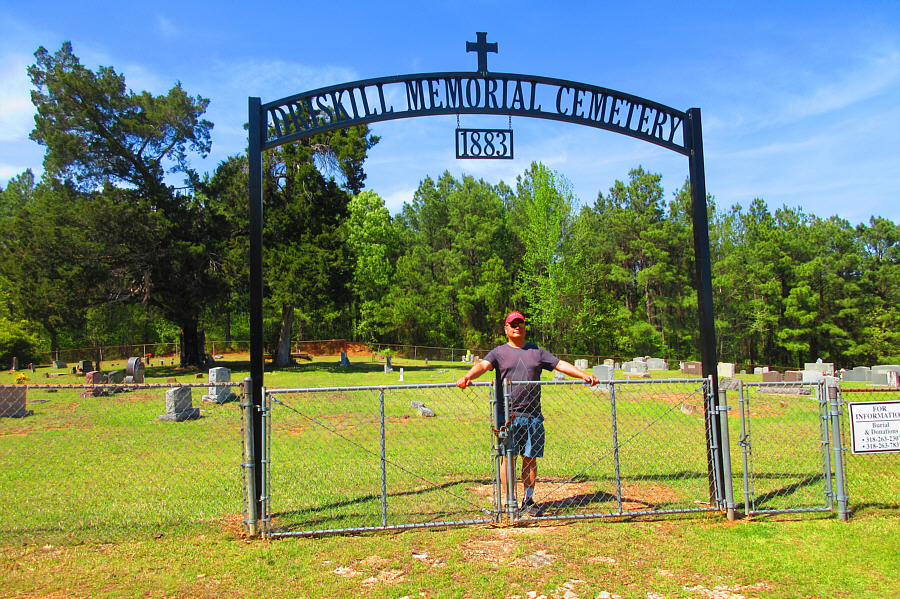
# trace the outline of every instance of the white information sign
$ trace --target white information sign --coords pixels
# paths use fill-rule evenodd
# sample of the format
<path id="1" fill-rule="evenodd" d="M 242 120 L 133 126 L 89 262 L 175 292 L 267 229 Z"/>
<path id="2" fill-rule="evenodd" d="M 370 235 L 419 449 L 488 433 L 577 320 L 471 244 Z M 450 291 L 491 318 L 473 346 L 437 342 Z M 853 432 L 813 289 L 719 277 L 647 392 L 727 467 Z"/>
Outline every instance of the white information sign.
<path id="1" fill-rule="evenodd" d="M 875 453 L 900 452 L 900 401 L 867 402 L 848 402 L 851 423 L 852 453 Z"/>

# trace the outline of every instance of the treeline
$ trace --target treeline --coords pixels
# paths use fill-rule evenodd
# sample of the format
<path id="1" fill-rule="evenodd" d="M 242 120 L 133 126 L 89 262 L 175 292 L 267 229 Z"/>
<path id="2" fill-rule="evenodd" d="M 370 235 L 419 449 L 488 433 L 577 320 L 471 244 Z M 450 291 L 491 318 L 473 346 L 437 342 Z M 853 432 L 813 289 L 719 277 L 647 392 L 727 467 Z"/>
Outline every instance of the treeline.
<path id="1" fill-rule="evenodd" d="M 696 359 L 699 343 L 688 184 L 666 197 L 659 175 L 636 168 L 588 205 L 581 205 L 564 176 L 536 162 L 510 186 L 448 175 L 423 179 L 411 202 L 392 216 L 377 193 L 364 191 L 366 155 L 378 139 L 363 126 L 312 137 L 266 153 L 264 167 L 265 340 L 279 365 L 289 363 L 291 340 L 342 337 L 357 340 L 484 349 L 501 340 L 501 317 L 512 308 L 527 313 L 530 337 L 558 352 L 617 356 L 650 355 Z M 189 96 L 178 84 L 163 96 L 132 92 L 113 68 L 85 69 L 66 43 L 53 55 L 41 47 L 29 72 L 37 114 L 31 138 L 47 148 L 40 182 L 28 171 L 10 180 L 0 199 L 0 364 L 14 355 L 24 362 L 44 351 L 73 346 L 181 341 L 182 364 L 201 365 L 204 337 L 248 338 L 248 275 L 247 156 L 228 158 L 209 176 L 191 170 L 188 156 L 209 152 L 211 123 L 202 118 L 208 99 Z M 770 213 L 763 200 L 722 211 L 709 199 L 718 350 L 721 359 L 793 366 L 818 357 L 846 365 L 900 360 L 900 227 L 879 217 L 856 227 L 837 217 L 824 219 L 785 207 Z M 183 189 L 166 185 L 166 174 L 182 173 Z"/>

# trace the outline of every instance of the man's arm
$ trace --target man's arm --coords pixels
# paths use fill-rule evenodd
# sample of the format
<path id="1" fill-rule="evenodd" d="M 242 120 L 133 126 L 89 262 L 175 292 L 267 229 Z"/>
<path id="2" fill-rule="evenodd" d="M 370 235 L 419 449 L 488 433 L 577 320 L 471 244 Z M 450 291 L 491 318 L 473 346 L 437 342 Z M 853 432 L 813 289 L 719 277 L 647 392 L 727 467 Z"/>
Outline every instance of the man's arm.
<path id="1" fill-rule="evenodd" d="M 577 368 L 572 364 L 564 360 L 560 360 L 555 367 L 556 370 L 574 378 L 579 378 L 591 385 L 595 385 L 599 382 L 598 378 L 592 375 L 589 375 Z"/>
<path id="2" fill-rule="evenodd" d="M 485 372 L 493 369 L 492 363 L 486 360 L 480 360 L 472 366 L 467 373 L 456 382 L 456 385 L 461 388 L 464 388 L 469 385 L 472 380 L 477 378 Z"/>

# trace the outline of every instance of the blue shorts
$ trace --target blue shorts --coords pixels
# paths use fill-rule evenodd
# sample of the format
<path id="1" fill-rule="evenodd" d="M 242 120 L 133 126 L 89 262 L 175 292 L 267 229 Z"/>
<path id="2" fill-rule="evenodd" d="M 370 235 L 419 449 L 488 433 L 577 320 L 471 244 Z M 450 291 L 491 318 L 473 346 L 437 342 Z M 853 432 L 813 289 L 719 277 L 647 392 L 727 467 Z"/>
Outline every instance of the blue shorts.
<path id="1" fill-rule="evenodd" d="M 516 416 L 511 424 L 510 431 L 510 439 L 513 445 L 512 446 L 517 454 L 525 457 L 536 458 L 543 457 L 544 449 L 545 430 L 542 416 L 535 417 L 523 416 Z"/>

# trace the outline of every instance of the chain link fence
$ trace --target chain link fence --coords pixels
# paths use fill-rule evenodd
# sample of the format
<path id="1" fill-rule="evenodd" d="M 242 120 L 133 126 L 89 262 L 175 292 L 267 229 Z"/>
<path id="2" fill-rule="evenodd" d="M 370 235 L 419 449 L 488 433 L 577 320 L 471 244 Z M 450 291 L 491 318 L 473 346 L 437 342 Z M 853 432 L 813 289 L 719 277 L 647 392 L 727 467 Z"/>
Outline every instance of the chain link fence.
<path id="1" fill-rule="evenodd" d="M 269 497 L 264 526 L 271 537 L 287 534 L 430 526 L 490 521 L 493 505 L 490 451 L 492 441 L 487 427 L 489 383 L 478 383 L 463 391 L 450 384 L 269 390 L 268 487 L 264 494 Z"/>
<path id="2" fill-rule="evenodd" d="M 776 383 L 742 383 L 738 391 L 740 406 L 740 421 L 739 444 L 743 466 L 744 511 L 748 515 L 805 512 L 830 512 L 846 498 L 843 492 L 843 450 L 841 446 L 835 447 L 834 431 L 840 426 L 838 414 L 834 412 L 838 400 L 827 396 L 825 383 L 780 382 Z"/>
<path id="3" fill-rule="evenodd" d="M 516 520 L 522 515 L 505 509 L 501 487 L 501 457 L 512 429 L 509 421 L 496 428 L 492 384 L 477 383 L 461 391 L 452 384 L 268 390 L 267 478 L 264 528 L 270 537 L 490 522 L 505 516 Z M 547 432 L 546 453 L 540 458 L 535 499 L 542 511 L 536 517 L 554 519 L 709 511 L 720 508 L 710 501 L 704 410 L 708 380 L 607 381 L 594 388 L 571 382 L 528 383 L 527 393 L 540 388 Z M 519 483 L 516 502 L 523 496 Z"/>
<path id="4" fill-rule="evenodd" d="M 173 384 L 0 386 L 0 520 L 1 541 L 34 542 L 109 540 L 128 535 L 160 534 L 173 529 L 201 529 L 215 525 L 240 530 L 242 517 L 241 458 L 241 415 L 237 400 L 220 404 L 201 401 L 209 384 L 179 384 L 181 396 L 177 401 L 165 396 Z M 216 387 L 235 386 L 241 383 L 216 383 Z M 176 411 L 187 419 L 178 421 Z"/>
<path id="5" fill-rule="evenodd" d="M 532 517 L 550 519 L 698 512 L 720 509 L 710 498 L 704 407 L 709 391 L 709 380 L 606 381 L 595 387 L 569 381 L 511 382 L 506 411 L 513 455 L 521 445 L 521 434 L 516 429 L 519 415 L 542 414 L 544 431 L 543 456 L 538 458 Z M 525 489 L 519 479 L 515 495 L 521 501 Z"/>
<path id="6" fill-rule="evenodd" d="M 870 453 L 852 453 L 852 445 L 849 406 L 850 402 L 886 402 L 897 411 L 896 407 L 900 402 L 900 389 L 846 388 L 841 390 L 843 422 L 842 431 L 842 444 L 845 449 L 844 458 L 845 477 L 850 507 L 854 514 L 872 510 L 895 510 L 900 508 L 900 452 Z"/>

